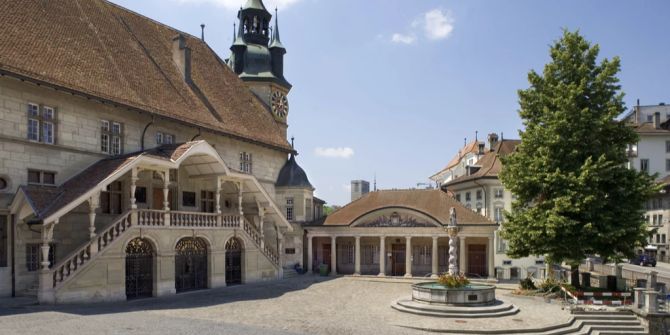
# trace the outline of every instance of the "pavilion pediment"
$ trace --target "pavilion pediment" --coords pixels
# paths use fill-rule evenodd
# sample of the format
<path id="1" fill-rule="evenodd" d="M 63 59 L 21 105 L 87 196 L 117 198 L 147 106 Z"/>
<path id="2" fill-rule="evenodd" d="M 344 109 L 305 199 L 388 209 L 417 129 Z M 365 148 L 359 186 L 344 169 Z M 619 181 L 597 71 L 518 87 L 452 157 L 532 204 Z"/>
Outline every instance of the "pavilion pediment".
<path id="1" fill-rule="evenodd" d="M 406 213 L 395 211 L 388 213 L 378 213 L 378 215 L 367 215 L 356 222 L 353 226 L 367 228 L 383 228 L 387 227 L 391 228 L 423 228 L 440 226 L 432 220 L 421 215 L 413 215 L 409 213 Z"/>

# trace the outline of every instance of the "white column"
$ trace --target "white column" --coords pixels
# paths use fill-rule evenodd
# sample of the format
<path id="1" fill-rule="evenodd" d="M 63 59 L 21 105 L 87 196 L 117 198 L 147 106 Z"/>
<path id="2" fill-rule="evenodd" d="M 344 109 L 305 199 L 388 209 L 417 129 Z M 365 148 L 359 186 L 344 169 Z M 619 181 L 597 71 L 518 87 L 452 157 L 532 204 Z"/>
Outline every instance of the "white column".
<path id="1" fill-rule="evenodd" d="M 53 234 L 54 226 L 59 223 L 57 218 L 54 222 L 43 225 L 41 235 L 42 242 L 41 247 L 41 263 L 40 261 L 41 268 L 39 272 L 39 280 L 38 301 L 41 303 L 55 303 L 55 298 L 53 286 L 53 277 L 52 273 L 49 269 L 50 264 L 49 259 L 50 244 L 53 239 Z"/>
<path id="2" fill-rule="evenodd" d="M 359 236 L 355 236 L 355 268 L 354 275 L 360 275 L 361 271 L 361 266 L 360 241 L 361 237 Z"/>
<path id="3" fill-rule="evenodd" d="M 96 210 L 99 206 L 99 193 L 96 194 L 89 199 L 89 238 L 93 240 L 96 236 L 95 226 Z"/>
<path id="4" fill-rule="evenodd" d="M 487 254 L 488 276 L 489 278 L 493 279 L 495 278 L 494 259 L 494 238 L 492 237 L 488 237 Z"/>
<path id="5" fill-rule="evenodd" d="M 216 211 L 217 215 L 216 220 L 217 227 L 219 227 L 222 225 L 222 221 L 221 200 L 221 194 L 222 188 L 221 184 L 222 182 L 221 180 L 218 176 L 216 179 L 216 190 L 215 197 L 216 207 Z"/>
<path id="6" fill-rule="evenodd" d="M 431 278 L 437 278 L 439 270 L 438 269 L 438 236 L 433 236 L 432 241 L 433 241 L 432 246 L 432 253 L 431 257 L 432 265 L 432 271 Z"/>
<path id="7" fill-rule="evenodd" d="M 264 229 L 264 221 L 265 211 L 264 207 L 260 206 L 259 207 L 259 229 L 261 241 L 261 248 L 263 249 L 265 245 L 265 241 L 264 236 L 265 238 Z"/>
<path id="8" fill-rule="evenodd" d="M 243 183 L 241 180 L 238 184 L 238 188 L 239 192 L 238 197 L 239 215 L 242 217 L 244 215 L 243 208 Z"/>
<path id="9" fill-rule="evenodd" d="M 164 171 L 164 183 L 163 194 L 164 200 L 163 205 L 165 213 L 164 214 L 164 225 L 166 226 L 170 226 L 170 216 L 169 191 L 170 177 L 169 170 L 165 170 L 167 171 Z"/>
<path id="10" fill-rule="evenodd" d="M 283 234 L 281 233 L 280 229 L 277 229 L 278 237 L 278 243 L 279 271 L 279 278 L 281 279 L 283 278 L 283 274 L 284 246 L 283 242 L 284 238 Z"/>
<path id="11" fill-rule="evenodd" d="M 131 175 L 130 198 L 130 207 L 131 205 L 130 222 L 132 226 L 138 225 L 138 217 L 136 199 L 136 194 L 137 182 L 139 179 L 138 175 L 139 169 L 136 167 L 131 170 Z M 99 192 L 98 195 L 99 198 Z"/>
<path id="12" fill-rule="evenodd" d="M 139 180 L 138 175 L 138 170 L 136 167 L 131 169 L 131 175 L 130 196 L 130 201 L 131 209 L 137 209 L 136 198 L 136 193 L 137 181 Z"/>
<path id="13" fill-rule="evenodd" d="M 411 236 L 406 236 L 406 263 L 405 261 L 406 269 L 405 274 L 404 276 L 409 278 L 412 277 L 412 251 L 411 240 Z"/>
<path id="14" fill-rule="evenodd" d="M 467 257 L 466 244 L 465 237 L 463 236 L 459 236 L 458 238 L 460 243 L 459 252 L 458 250 L 459 268 L 460 272 L 464 274 L 467 274 L 468 269 L 467 268 Z"/>
<path id="15" fill-rule="evenodd" d="M 386 264 L 385 259 L 386 261 L 385 244 L 385 236 L 380 236 L 379 260 L 379 262 L 380 269 L 378 276 L 382 277 L 385 276 Z"/>
<path id="16" fill-rule="evenodd" d="M 332 236 L 331 239 L 331 274 L 333 275 L 337 275 L 337 258 L 336 254 L 337 250 L 336 245 L 336 236 Z"/>
<path id="17" fill-rule="evenodd" d="M 307 272 L 312 275 L 313 269 L 313 236 L 311 236 L 308 232 L 307 239 L 307 262 L 306 266 L 307 268 Z"/>

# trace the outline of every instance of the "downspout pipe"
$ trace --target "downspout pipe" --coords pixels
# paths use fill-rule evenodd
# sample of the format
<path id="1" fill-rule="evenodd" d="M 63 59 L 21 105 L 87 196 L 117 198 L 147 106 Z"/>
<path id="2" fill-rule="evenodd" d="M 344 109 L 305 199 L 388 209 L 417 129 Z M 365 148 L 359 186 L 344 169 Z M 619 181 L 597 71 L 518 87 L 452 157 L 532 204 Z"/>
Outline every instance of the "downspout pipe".
<path id="1" fill-rule="evenodd" d="M 154 115 L 153 117 L 152 115 L 151 120 L 144 128 L 141 137 L 141 151 L 144 151 L 145 149 L 145 135 L 148 129 L 154 122 Z"/>
<path id="2" fill-rule="evenodd" d="M 191 142 L 196 140 L 197 138 L 201 136 L 201 129 L 202 128 L 198 127 L 198 133 L 190 140 Z"/>

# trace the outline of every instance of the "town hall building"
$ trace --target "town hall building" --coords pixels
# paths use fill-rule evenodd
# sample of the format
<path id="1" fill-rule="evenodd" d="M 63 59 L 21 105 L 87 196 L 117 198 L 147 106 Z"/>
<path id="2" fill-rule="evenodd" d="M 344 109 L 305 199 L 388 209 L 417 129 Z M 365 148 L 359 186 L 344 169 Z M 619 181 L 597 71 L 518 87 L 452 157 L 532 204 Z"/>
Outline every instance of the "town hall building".
<path id="1" fill-rule="evenodd" d="M 0 17 L 0 139 L 0 296 L 35 296 L 40 303 L 119 301 L 284 278 L 285 273 L 326 269 L 329 273 L 392 276 L 434 276 L 446 270 L 448 248 L 457 248 L 462 271 L 476 277 L 493 277 L 494 222 L 468 209 L 441 190 L 374 191 L 324 218 L 324 201 L 314 197 L 315 189 L 299 164 L 293 142 L 287 141 L 290 84 L 284 76 L 285 47 L 281 41 L 278 22 L 260 0 L 247 0 L 238 12 L 235 36 L 227 59 L 215 54 L 202 36 L 195 37 L 104 0 L 77 0 L 4 2 Z M 458 217 L 457 235 L 449 235 L 446 226 Z"/>
<path id="2" fill-rule="evenodd" d="M 260 0 L 248 0 L 238 13 L 238 29 L 227 60 L 218 56 L 201 37 L 192 36 L 106 1 L 30 1 L 4 2 L 0 17 L 0 170 L 0 296 L 35 295 L 41 303 L 122 300 L 282 278 L 284 270 L 303 263 L 303 222 L 314 220 L 324 202 L 313 197 L 314 189 L 296 161 L 297 152 L 287 140 L 290 83 L 284 77 L 283 58 L 286 51 L 280 39 L 278 23 Z"/>

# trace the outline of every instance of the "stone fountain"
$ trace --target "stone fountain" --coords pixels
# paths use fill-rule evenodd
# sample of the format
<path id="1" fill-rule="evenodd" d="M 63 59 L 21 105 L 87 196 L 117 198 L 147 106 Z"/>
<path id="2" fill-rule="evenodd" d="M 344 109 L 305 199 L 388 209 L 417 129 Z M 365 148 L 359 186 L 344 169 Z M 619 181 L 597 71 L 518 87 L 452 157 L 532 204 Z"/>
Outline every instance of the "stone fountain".
<path id="1" fill-rule="evenodd" d="M 433 316 L 466 318 L 506 316 L 518 313 L 518 308 L 511 304 L 507 304 L 495 298 L 495 286 L 483 284 L 470 284 L 466 286 L 457 288 L 449 288 L 435 281 L 419 283 L 412 285 L 412 294 L 411 299 L 399 299 L 392 304 L 392 308 L 404 312 L 423 315 Z M 450 224 L 445 228 L 449 236 L 449 262 L 448 272 L 451 276 L 460 274 L 458 267 L 457 242 L 459 229 L 455 209 L 450 208 Z"/>

